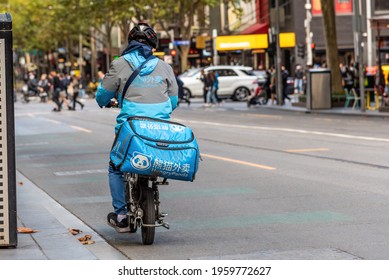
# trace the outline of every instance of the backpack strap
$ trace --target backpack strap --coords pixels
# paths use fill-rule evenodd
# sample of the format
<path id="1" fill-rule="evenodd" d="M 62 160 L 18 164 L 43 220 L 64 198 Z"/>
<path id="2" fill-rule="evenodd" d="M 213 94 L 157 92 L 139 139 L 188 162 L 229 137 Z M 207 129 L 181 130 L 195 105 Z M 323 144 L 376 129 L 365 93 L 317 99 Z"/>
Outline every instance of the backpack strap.
<path id="1" fill-rule="evenodd" d="M 134 70 L 129 78 L 126 82 L 126 83 L 122 92 L 121 102 L 119 103 L 121 107 L 122 106 L 124 98 L 125 95 L 130 85 L 134 80 L 140 72 L 140 71 L 145 64 L 152 59 L 156 57 L 152 55 L 150 55 L 138 68 Z"/>

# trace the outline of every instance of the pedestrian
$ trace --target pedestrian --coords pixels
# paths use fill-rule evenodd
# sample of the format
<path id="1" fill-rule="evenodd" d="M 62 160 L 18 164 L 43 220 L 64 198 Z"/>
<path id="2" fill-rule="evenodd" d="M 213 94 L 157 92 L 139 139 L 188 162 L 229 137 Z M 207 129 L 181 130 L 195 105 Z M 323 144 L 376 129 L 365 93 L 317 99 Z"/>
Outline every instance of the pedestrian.
<path id="1" fill-rule="evenodd" d="M 277 100 L 276 99 L 276 72 L 274 67 L 271 67 L 269 71 L 270 73 L 270 85 L 271 101 L 271 105 L 272 105 L 276 104 Z"/>
<path id="2" fill-rule="evenodd" d="M 85 98 L 86 92 L 86 82 L 83 76 L 80 75 L 78 78 L 79 88 L 79 96 L 81 99 Z"/>
<path id="3" fill-rule="evenodd" d="M 76 75 L 73 75 L 69 87 L 71 88 L 73 95 L 72 93 L 73 99 L 73 103 L 72 110 L 76 111 L 76 104 L 80 104 L 82 110 L 84 108 L 84 104 L 78 100 L 78 99 L 80 92 L 82 86 L 80 81 L 81 79 L 81 77 L 77 77 Z"/>
<path id="4" fill-rule="evenodd" d="M 304 72 L 302 66 L 300 64 L 296 65 L 296 66 L 294 78 L 294 92 L 297 94 L 302 94 L 303 92 L 303 80 Z"/>
<path id="5" fill-rule="evenodd" d="M 177 107 L 178 95 L 178 86 L 171 66 L 162 60 L 152 56 L 153 49 L 155 49 L 158 41 L 157 33 L 148 25 L 144 23 L 139 23 L 128 33 L 128 45 L 120 57 L 112 62 L 110 68 L 99 86 L 96 95 L 96 102 L 101 106 L 110 106 L 112 97 L 119 96 L 118 104 L 121 109 L 119 114 L 116 119 L 115 132 L 117 134 L 121 125 L 125 123 L 129 117 L 145 117 L 156 118 L 169 121 L 171 112 Z M 108 169 L 109 184 L 114 212 L 109 213 L 107 217 L 107 223 L 121 233 L 130 231 L 128 220 L 124 178 L 124 174 L 110 162 Z M 136 69 L 139 69 L 139 73 L 125 92 L 121 92 L 129 78 Z"/>
<path id="6" fill-rule="evenodd" d="M 176 70 L 174 70 L 174 75 L 175 73 L 176 80 L 178 87 L 178 106 L 180 102 L 183 101 L 187 102 L 187 103 L 189 107 L 191 102 L 189 96 L 185 95 L 184 86 L 184 82 L 179 78 L 178 71 Z"/>
<path id="7" fill-rule="evenodd" d="M 40 102 L 42 103 L 46 103 L 47 101 L 48 93 L 50 88 L 49 81 L 47 77 L 47 74 L 42 74 L 39 81 L 38 82 L 38 90 L 40 98 Z"/>
<path id="8" fill-rule="evenodd" d="M 218 88 L 218 80 L 214 72 L 213 71 L 209 71 L 207 75 L 207 86 L 208 90 L 207 95 L 207 100 L 206 105 L 207 107 L 212 106 L 212 107 L 216 105 L 217 101 L 215 94 L 215 92 Z"/>
<path id="9" fill-rule="evenodd" d="M 208 88 L 207 83 L 208 85 L 207 76 L 204 70 L 205 69 L 201 69 L 200 79 L 203 83 L 203 96 L 204 104 L 207 104 L 207 98 Z"/>
<path id="10" fill-rule="evenodd" d="M 61 82 L 56 71 L 54 71 L 54 70 L 50 72 L 50 82 L 53 88 L 52 99 L 55 104 L 58 107 L 53 108 L 53 111 L 56 112 L 60 112 L 62 108 L 60 100 L 61 84 Z"/>
<path id="11" fill-rule="evenodd" d="M 354 88 L 354 74 L 345 64 L 344 66 L 341 62 L 340 66 L 340 70 L 342 79 L 342 84 L 345 91 L 347 91 L 347 93 L 350 93 L 351 89 Z"/>
<path id="12" fill-rule="evenodd" d="M 288 99 L 290 102 L 291 100 L 288 95 L 287 88 L 287 80 L 289 76 L 289 72 L 288 71 L 285 67 L 286 66 L 281 66 L 281 70 L 282 84 L 282 103 L 285 104 L 285 99 Z"/>
<path id="13" fill-rule="evenodd" d="M 214 94 L 216 99 L 219 106 L 223 104 L 223 100 L 218 96 L 219 82 L 219 74 L 217 71 L 215 74 L 214 88 L 215 90 Z"/>
<path id="14" fill-rule="evenodd" d="M 69 100 L 69 95 L 67 91 L 68 87 L 70 81 L 69 80 L 64 74 L 60 74 L 59 76 L 61 84 L 60 97 L 59 96 L 61 110 L 64 103 L 68 109 L 71 110 L 71 108 Z"/>

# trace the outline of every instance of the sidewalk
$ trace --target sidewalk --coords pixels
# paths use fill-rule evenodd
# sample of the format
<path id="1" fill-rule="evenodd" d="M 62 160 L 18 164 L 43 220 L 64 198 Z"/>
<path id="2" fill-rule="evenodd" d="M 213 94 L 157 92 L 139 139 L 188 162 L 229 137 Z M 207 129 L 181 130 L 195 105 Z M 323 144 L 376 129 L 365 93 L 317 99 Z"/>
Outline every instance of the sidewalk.
<path id="1" fill-rule="evenodd" d="M 268 105 L 270 104 L 264 106 L 265 108 L 290 111 L 310 113 L 326 114 L 337 115 L 359 116 L 376 117 L 382 117 L 384 118 L 389 117 L 389 112 L 380 112 L 377 110 L 366 110 L 362 113 L 360 108 L 354 109 L 351 107 L 346 108 L 342 107 L 335 107 L 331 109 L 308 109 L 304 107 L 293 106 L 291 102 L 286 101 L 286 104 L 282 106 L 274 105 Z"/>
<path id="2" fill-rule="evenodd" d="M 20 173 L 18 171 L 16 175 L 17 189 L 17 207 L 18 227 L 26 227 L 39 231 L 34 233 L 18 233 L 18 244 L 16 248 L 4 248 L 0 247 L 0 260 L 100 260 L 124 260 L 129 259 L 120 252 L 111 246 L 95 232 L 80 220 L 64 208 Z M 81 237 L 87 234 L 92 235 L 92 240 L 96 243 L 88 245 L 83 245 L 78 241 L 77 237 Z M 83 232 L 75 236 L 68 231 L 68 228 L 75 228 L 79 229 Z"/>

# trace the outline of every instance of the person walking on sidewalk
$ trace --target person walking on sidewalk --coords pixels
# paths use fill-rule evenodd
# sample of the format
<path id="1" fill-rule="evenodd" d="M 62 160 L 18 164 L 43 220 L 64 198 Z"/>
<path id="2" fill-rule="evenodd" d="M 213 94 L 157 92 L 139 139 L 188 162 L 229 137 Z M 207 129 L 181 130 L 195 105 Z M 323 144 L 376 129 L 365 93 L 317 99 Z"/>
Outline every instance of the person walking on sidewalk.
<path id="1" fill-rule="evenodd" d="M 287 100 L 291 101 L 287 93 L 287 81 L 289 74 L 288 70 L 284 67 L 286 66 L 281 66 L 282 85 L 282 96 L 283 98 L 282 103 L 285 104 L 285 99 L 289 99 Z"/>

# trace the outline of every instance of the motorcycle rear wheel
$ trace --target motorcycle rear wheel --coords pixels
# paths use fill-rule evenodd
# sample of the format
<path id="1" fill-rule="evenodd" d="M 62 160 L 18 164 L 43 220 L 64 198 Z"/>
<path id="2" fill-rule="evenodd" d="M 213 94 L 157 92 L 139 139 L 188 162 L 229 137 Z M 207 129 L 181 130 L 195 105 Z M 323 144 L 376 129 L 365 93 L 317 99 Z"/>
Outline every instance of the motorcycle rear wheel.
<path id="1" fill-rule="evenodd" d="M 155 211 L 154 194 L 152 189 L 146 186 L 143 186 L 143 200 L 141 206 L 141 207 L 143 211 L 143 224 L 152 225 L 156 224 L 155 223 Z M 149 245 L 153 244 L 155 235 L 155 227 L 151 226 L 142 226 L 141 229 L 142 237 L 142 241 L 144 245 Z"/>

